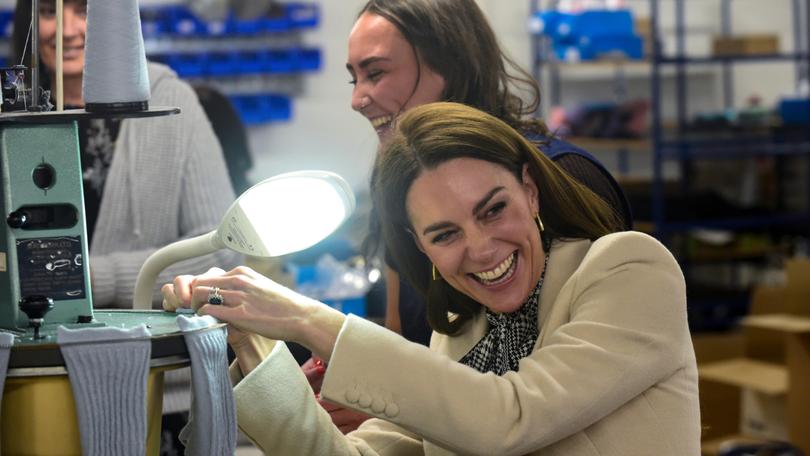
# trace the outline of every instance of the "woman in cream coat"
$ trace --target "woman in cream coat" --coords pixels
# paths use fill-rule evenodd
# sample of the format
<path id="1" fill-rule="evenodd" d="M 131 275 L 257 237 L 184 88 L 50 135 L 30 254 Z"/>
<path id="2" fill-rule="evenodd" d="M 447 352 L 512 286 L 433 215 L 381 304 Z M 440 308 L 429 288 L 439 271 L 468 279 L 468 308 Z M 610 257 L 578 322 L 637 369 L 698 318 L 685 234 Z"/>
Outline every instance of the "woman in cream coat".
<path id="1" fill-rule="evenodd" d="M 428 297 L 429 317 L 434 333 L 429 350 L 356 316 L 347 316 L 285 288 L 246 268 L 178 279 L 164 287 L 165 307 L 191 306 L 232 324 L 230 340 L 238 358 L 232 369 L 240 428 L 268 454 L 337 455 L 481 454 L 486 455 L 698 455 L 700 427 L 696 365 L 686 320 L 685 288 L 682 273 L 670 253 L 653 238 L 637 232 L 615 232 L 619 223 L 601 200 L 566 175 L 506 124 L 479 111 L 450 102 L 417 107 L 403 116 L 391 141 L 377 159 L 371 184 L 375 205 L 381 212 L 385 242 L 410 281 Z M 376 417 L 344 437 L 316 401 L 305 378 L 283 343 L 256 337 L 299 342 L 330 363 L 320 394 L 329 401 Z M 225 306 L 203 304 L 214 286 L 219 288 Z"/>

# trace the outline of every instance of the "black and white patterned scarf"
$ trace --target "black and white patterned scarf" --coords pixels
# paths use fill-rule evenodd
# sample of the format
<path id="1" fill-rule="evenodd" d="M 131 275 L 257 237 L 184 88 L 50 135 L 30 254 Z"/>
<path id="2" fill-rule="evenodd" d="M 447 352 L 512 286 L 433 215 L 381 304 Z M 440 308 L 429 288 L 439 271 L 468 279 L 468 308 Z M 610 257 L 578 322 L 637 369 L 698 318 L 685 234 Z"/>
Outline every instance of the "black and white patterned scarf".
<path id="1" fill-rule="evenodd" d="M 539 333 L 538 318 L 540 289 L 541 290 L 548 261 L 548 249 L 546 249 L 545 264 L 539 281 L 521 308 L 511 313 L 495 313 L 486 308 L 486 318 L 489 324 L 488 332 L 482 338 L 459 362 L 467 365 L 483 373 L 490 372 L 501 375 L 510 370 L 517 371 L 519 360 L 531 354 Z"/>

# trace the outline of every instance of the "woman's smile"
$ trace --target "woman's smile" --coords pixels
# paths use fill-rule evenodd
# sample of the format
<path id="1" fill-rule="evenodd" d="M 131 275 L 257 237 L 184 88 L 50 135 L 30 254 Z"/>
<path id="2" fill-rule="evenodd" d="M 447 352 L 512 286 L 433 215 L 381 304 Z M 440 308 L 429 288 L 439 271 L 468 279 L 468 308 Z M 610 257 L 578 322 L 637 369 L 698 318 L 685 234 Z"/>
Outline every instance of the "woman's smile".
<path id="1" fill-rule="evenodd" d="M 518 252 L 516 250 L 503 261 L 494 268 L 490 270 L 468 274 L 480 283 L 486 286 L 494 286 L 502 284 L 512 278 L 517 267 Z"/>

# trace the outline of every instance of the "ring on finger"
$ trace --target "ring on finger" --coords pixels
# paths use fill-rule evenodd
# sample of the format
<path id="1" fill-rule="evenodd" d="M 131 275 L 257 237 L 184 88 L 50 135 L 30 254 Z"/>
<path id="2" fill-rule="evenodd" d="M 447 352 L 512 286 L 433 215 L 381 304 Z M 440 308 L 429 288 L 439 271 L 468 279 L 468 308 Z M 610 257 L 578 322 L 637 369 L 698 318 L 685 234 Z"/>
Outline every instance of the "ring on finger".
<path id="1" fill-rule="evenodd" d="M 224 298 L 220 292 L 219 287 L 213 287 L 209 293 L 207 301 L 209 304 L 216 305 L 220 305 L 224 304 Z"/>

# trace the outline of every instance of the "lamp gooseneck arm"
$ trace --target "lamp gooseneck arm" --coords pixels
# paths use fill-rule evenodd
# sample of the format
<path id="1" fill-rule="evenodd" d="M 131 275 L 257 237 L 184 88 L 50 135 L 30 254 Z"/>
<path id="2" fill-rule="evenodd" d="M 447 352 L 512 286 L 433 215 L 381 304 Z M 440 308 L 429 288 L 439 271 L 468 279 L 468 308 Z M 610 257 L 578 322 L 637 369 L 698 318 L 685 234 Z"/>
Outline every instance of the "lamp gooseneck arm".
<path id="1" fill-rule="evenodd" d="M 220 250 L 223 246 L 217 235 L 217 231 L 213 231 L 193 238 L 181 240 L 168 245 L 156 251 L 146 259 L 139 272 L 136 282 L 133 300 L 133 309 L 140 310 L 152 309 L 152 293 L 159 274 L 168 266 L 176 262 L 211 253 Z"/>

